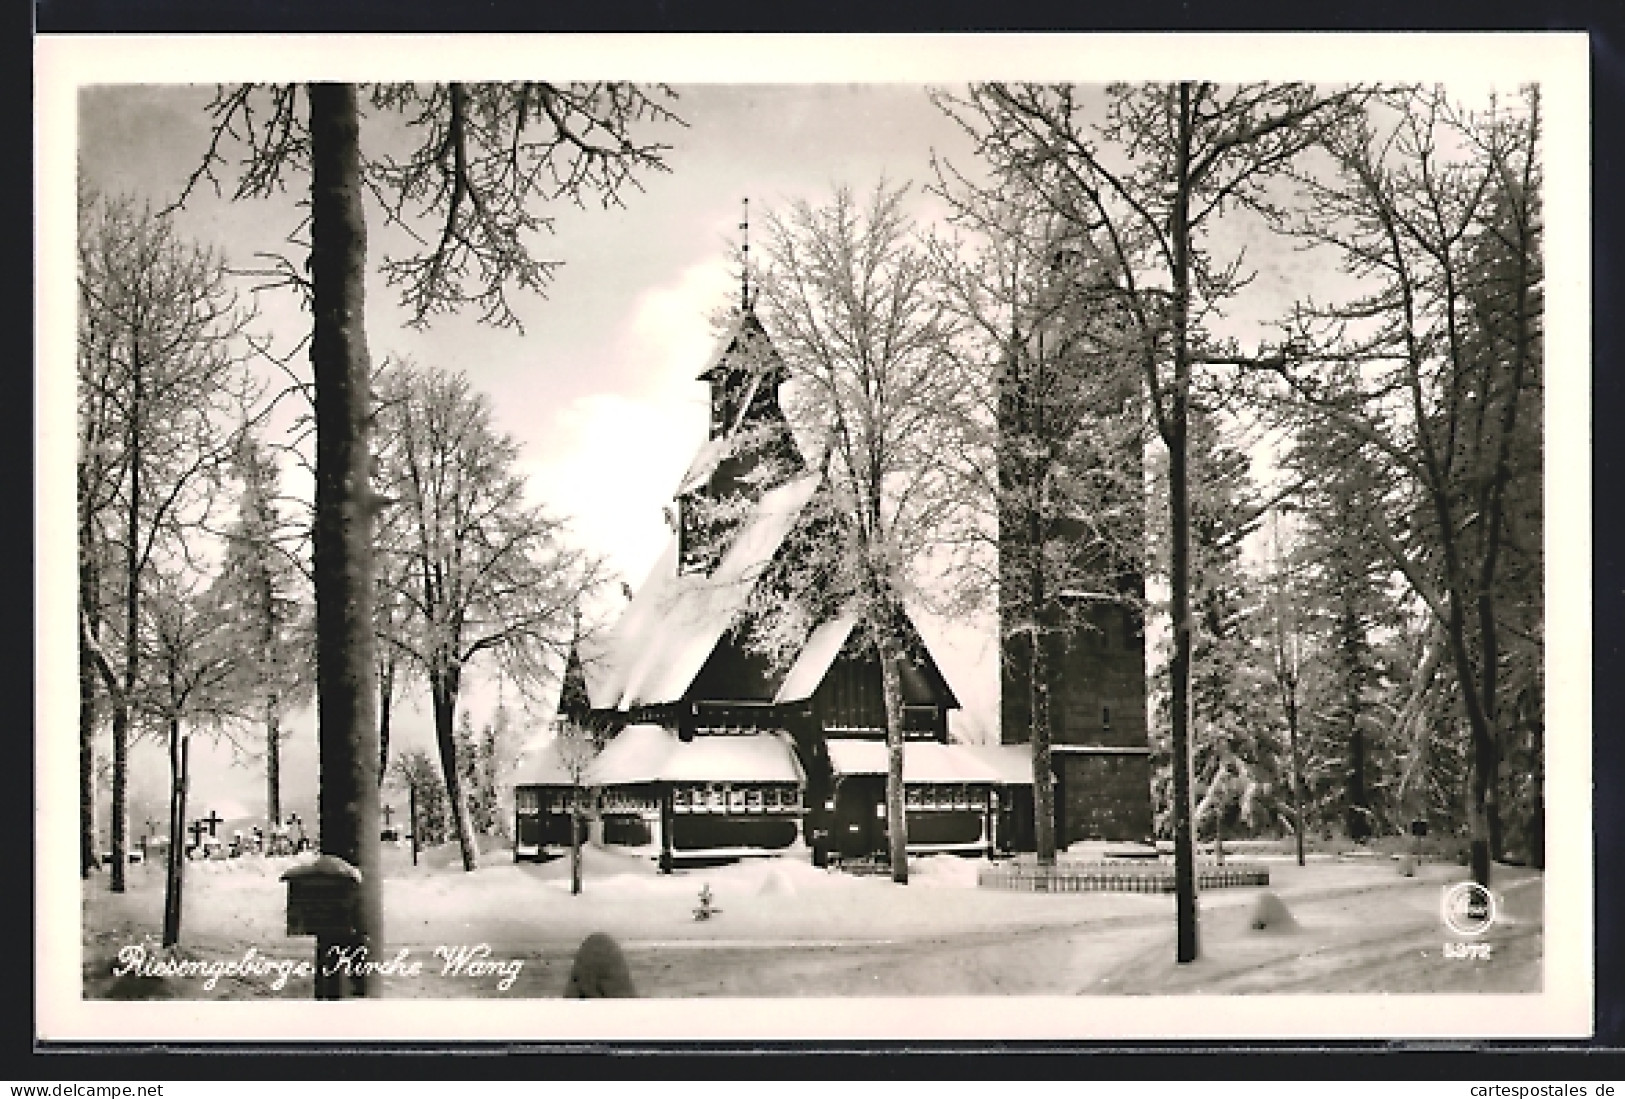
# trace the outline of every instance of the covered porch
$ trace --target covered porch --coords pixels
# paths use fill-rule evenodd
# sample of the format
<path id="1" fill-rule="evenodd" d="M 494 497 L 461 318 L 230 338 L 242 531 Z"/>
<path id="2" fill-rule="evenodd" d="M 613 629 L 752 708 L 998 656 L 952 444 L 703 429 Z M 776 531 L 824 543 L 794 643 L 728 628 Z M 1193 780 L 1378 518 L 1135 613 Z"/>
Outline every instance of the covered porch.
<path id="1" fill-rule="evenodd" d="M 789 736 L 778 731 L 701 736 L 685 741 L 666 727 L 644 724 L 627 727 L 609 743 L 590 769 L 589 781 L 599 792 L 605 844 L 654 847 L 664 867 L 683 860 L 735 858 L 784 851 L 800 841 L 804 776 Z"/>
<path id="2" fill-rule="evenodd" d="M 998 850 L 998 817 L 1000 805 L 1023 781 L 1030 790 L 1030 768 L 1024 780 L 1018 765 L 999 751 L 1001 746 L 974 746 L 912 740 L 904 745 L 903 773 L 908 852 L 921 854 L 941 852 L 981 853 L 991 856 Z M 884 741 L 868 739 L 830 739 L 827 744 L 832 776 L 832 795 L 824 808 L 829 818 L 830 854 L 841 861 L 883 855 L 889 849 L 885 799 L 889 751 Z"/>

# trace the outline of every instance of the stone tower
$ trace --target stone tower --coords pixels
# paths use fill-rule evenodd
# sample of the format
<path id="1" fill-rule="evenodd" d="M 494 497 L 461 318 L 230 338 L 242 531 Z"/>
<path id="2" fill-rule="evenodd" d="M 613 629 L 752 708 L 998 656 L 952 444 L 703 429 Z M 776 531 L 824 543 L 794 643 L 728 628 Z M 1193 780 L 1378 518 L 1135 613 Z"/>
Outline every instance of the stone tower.
<path id="1" fill-rule="evenodd" d="M 999 400 L 1001 505 L 1000 519 L 1001 623 L 1001 742 L 1031 743 L 1033 635 L 1020 628 L 1028 615 L 1045 643 L 1057 847 L 1084 839 L 1141 840 L 1153 831 L 1145 665 L 1142 458 L 1137 441 L 1106 445 L 1110 427 L 1138 414 L 1139 386 L 1135 371 L 1113 367 L 1102 352 L 1101 326 L 1107 323 L 1110 295 L 1091 292 L 1079 254 L 1059 250 L 1049 275 L 1065 294 L 1034 329 L 1018 361 L 1006 363 Z M 1093 432 L 1097 445 L 1072 452 L 1088 475 L 1089 454 L 1108 454 L 1110 477 L 1072 476 L 1072 480 L 1105 483 L 1056 508 L 1036 483 L 1043 475 L 1028 457 L 1031 442 L 1049 436 L 1066 439 Z M 1034 586 L 1022 566 L 1039 542 L 1044 546 L 1043 583 Z"/>

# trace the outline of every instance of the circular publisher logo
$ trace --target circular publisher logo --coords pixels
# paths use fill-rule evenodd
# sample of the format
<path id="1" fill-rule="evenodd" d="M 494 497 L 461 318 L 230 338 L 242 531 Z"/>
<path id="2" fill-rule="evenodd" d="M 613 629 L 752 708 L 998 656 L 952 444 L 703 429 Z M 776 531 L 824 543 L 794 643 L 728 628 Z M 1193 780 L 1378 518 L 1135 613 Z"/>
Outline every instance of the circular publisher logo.
<path id="1" fill-rule="evenodd" d="M 1496 904 L 1493 894 L 1484 886 L 1472 881 L 1465 881 L 1452 886 L 1444 891 L 1442 906 L 1442 916 L 1447 927 L 1457 934 L 1470 937 L 1482 935 L 1490 929 L 1496 917 Z"/>

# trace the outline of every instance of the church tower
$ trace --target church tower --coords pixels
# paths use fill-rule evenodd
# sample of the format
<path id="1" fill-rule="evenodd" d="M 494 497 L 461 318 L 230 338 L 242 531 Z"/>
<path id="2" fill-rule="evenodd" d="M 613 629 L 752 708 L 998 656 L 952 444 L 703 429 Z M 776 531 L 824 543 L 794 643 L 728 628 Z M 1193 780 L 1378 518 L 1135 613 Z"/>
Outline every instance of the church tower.
<path id="1" fill-rule="evenodd" d="M 697 377 L 710 388 L 709 436 L 681 480 L 676 491 L 680 572 L 707 571 L 730 543 L 746 516 L 765 494 L 808 471 L 780 403 L 779 390 L 789 373 L 752 309 L 745 308 L 721 342 L 710 366 Z"/>
<path id="2" fill-rule="evenodd" d="M 1142 460 L 1136 439 L 1113 454 L 1114 470 L 1077 480 L 1119 486 L 1115 491 L 1095 489 L 1086 502 L 1092 513 L 1023 511 L 1020 501 L 1048 500 L 1036 480 L 1046 474 L 1016 457 L 1024 445 L 1063 424 L 1068 432 L 1108 432 L 1111 424 L 1136 415 L 1139 397 L 1137 373 L 1114 368 L 1100 353 L 1096 336 L 1110 324 L 1108 294 L 1092 293 L 1087 280 L 1101 277 L 1085 251 L 1062 247 L 1048 273 L 1057 290 L 1020 361 L 1005 364 L 998 413 L 1001 441 L 1000 571 L 1001 575 L 1001 743 L 1030 744 L 1033 712 L 1034 634 L 1044 643 L 1057 847 L 1087 839 L 1140 840 L 1152 834 L 1144 623 Z M 1017 587 L 1030 579 L 1025 567 L 1040 559 L 1046 588 L 1035 601 Z M 1021 628 L 1028 615 L 1039 624 L 1030 634 Z"/>
<path id="3" fill-rule="evenodd" d="M 683 477 L 676 492 L 680 572 L 708 571 L 739 529 L 740 523 L 765 494 L 808 471 L 780 402 L 780 387 L 788 378 L 787 367 L 755 313 L 749 278 L 748 216 L 740 225 L 744 234 L 739 311 L 697 380 L 708 383 L 710 400 L 708 438 Z"/>

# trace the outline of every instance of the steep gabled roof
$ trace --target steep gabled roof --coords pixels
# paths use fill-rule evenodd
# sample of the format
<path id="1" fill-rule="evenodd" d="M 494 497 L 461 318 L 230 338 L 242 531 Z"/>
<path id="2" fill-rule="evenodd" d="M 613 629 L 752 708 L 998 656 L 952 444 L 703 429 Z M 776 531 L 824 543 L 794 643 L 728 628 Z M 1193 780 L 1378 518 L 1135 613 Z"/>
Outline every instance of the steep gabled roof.
<path id="1" fill-rule="evenodd" d="M 807 474 L 767 492 L 734 536 L 731 544 L 712 572 L 677 572 L 677 538 L 672 539 L 601 650 L 584 652 L 589 691 L 594 709 L 627 711 L 637 706 L 679 702 L 728 628 L 737 620 L 754 587 L 821 483 L 821 475 Z"/>
<path id="2" fill-rule="evenodd" d="M 736 318 L 734 322 L 719 339 L 707 361 L 706 369 L 697 376 L 697 380 L 708 381 L 724 366 L 725 361 L 730 355 L 739 350 L 742 343 L 760 341 L 765 348 L 763 362 L 769 365 L 774 372 L 781 372 L 785 369 L 783 362 L 765 329 L 752 310 L 748 310 Z"/>

